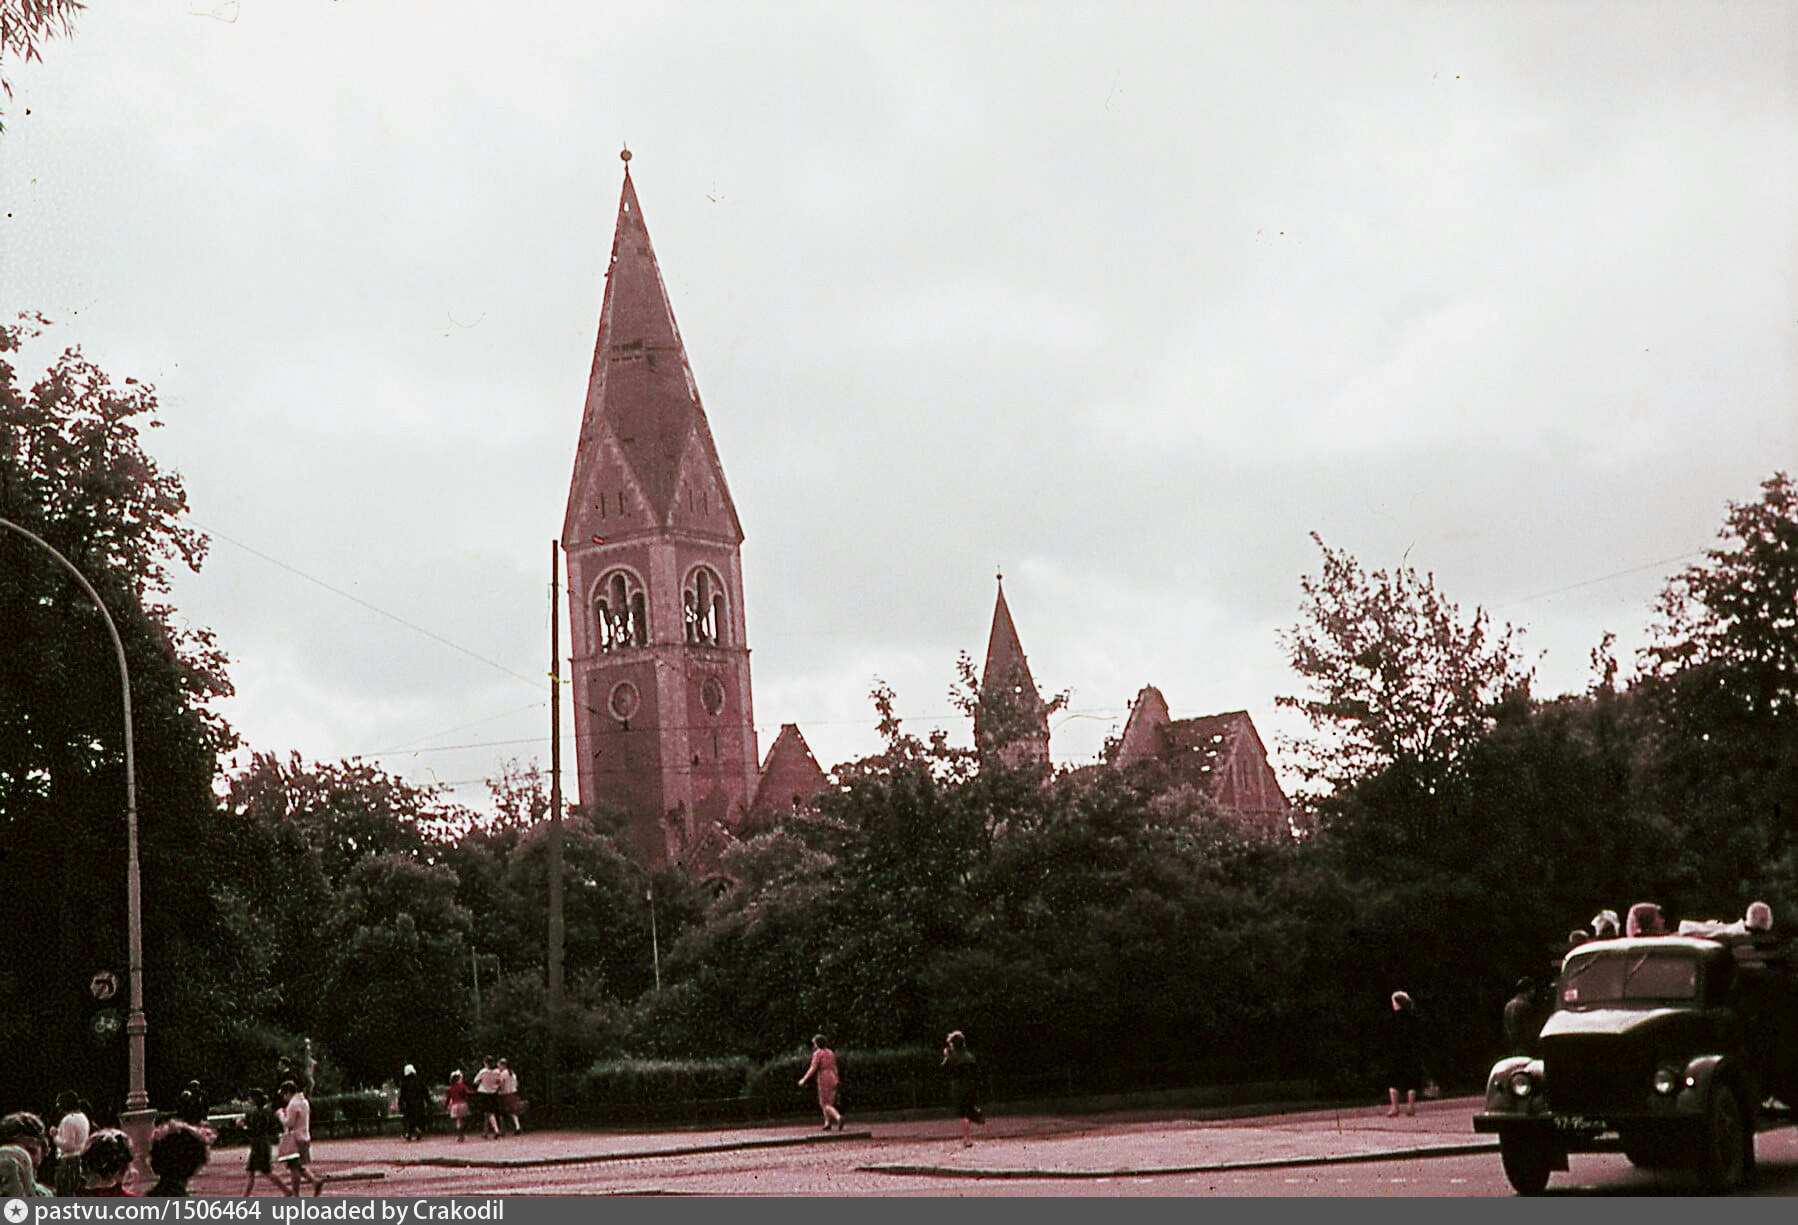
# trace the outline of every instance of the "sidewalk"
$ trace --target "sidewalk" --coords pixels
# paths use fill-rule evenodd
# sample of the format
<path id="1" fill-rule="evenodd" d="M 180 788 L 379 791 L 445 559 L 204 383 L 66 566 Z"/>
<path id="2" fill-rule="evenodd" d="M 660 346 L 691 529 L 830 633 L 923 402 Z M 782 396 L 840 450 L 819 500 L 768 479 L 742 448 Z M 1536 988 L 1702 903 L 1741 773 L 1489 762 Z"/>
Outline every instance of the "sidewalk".
<path id="1" fill-rule="evenodd" d="M 427 1168 L 509 1170 L 690 1157 L 699 1154 L 806 1146 L 844 1147 L 843 1159 L 860 1171 L 951 1178 L 1092 1178 L 1410 1159 L 1497 1151 L 1496 1141 L 1474 1134 L 1471 1123 L 1479 1098 L 1420 1103 L 1416 1116 L 1387 1117 L 1384 1106 L 1314 1107 L 1269 1114 L 1269 1108 L 1066 1116 L 1043 1114 L 994 1116 L 969 1149 L 953 1144 L 959 1125 L 955 1119 L 850 1120 L 850 1130 L 827 1134 L 802 1124 L 652 1132 L 529 1132 L 495 1141 L 472 1135 L 461 1143 L 452 1136 L 433 1136 L 411 1144 L 392 1136 L 314 1142 L 314 1169 L 330 1176 L 333 1191 L 381 1195 L 383 1181 Z M 219 1153 L 213 1167 L 239 1168 L 229 1148 Z"/>

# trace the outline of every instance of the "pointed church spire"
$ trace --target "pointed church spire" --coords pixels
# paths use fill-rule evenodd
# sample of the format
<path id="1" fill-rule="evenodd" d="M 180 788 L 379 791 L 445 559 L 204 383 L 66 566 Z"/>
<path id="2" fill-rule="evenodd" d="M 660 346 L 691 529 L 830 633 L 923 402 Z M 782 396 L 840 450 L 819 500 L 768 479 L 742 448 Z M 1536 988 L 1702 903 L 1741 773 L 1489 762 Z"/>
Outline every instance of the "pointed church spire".
<path id="1" fill-rule="evenodd" d="M 986 690 L 996 685 L 1027 686 L 1032 701 L 1038 696 L 1004 593 L 1002 573 L 997 576 L 997 597 L 981 679 L 982 689 Z"/>
<path id="2" fill-rule="evenodd" d="M 579 455 L 600 456 L 600 435 L 608 433 L 649 513 L 645 528 L 670 526 L 685 489 L 702 493 L 712 532 L 740 542 L 742 535 L 630 173 L 631 152 L 623 149 L 624 174 L 599 329 L 582 426 Z M 578 471 L 569 509 L 572 530 L 577 498 L 585 493 Z M 612 522 L 607 537 L 616 538 L 620 524 Z"/>
<path id="3" fill-rule="evenodd" d="M 981 687 L 975 721 L 975 740 L 983 756 L 995 753 L 1001 761 L 1015 767 L 1030 763 L 1046 766 L 1049 761 L 1047 712 L 1032 677 L 1004 594 L 1002 572 L 999 576 L 994 614 L 981 679 Z"/>

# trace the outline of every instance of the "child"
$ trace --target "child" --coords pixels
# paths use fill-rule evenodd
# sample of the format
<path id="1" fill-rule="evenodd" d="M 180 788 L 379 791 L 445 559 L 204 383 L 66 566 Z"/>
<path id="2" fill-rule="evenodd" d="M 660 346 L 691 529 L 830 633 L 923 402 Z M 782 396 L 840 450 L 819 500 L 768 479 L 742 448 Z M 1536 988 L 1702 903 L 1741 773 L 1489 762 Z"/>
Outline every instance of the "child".
<path id="1" fill-rule="evenodd" d="M 136 1197 L 139 1193 L 128 1189 L 124 1185 L 133 1157 L 128 1138 L 119 1129 L 101 1129 L 91 1135 L 79 1158 L 85 1184 L 78 1194 L 82 1196 L 105 1197 Z"/>
<path id="2" fill-rule="evenodd" d="M 458 1070 L 452 1072 L 445 1094 L 445 1103 L 447 1111 L 454 1124 L 458 1141 L 465 1141 L 464 1127 L 470 1112 L 469 1100 L 470 1090 L 464 1080 L 462 1072 Z"/>
<path id="3" fill-rule="evenodd" d="M 259 1089 L 252 1089 L 246 1094 L 250 1107 L 242 1120 L 249 1142 L 249 1151 L 246 1165 L 248 1180 L 243 1194 L 248 1197 L 254 1188 L 256 1175 L 261 1173 L 280 1188 L 281 1184 L 272 1171 L 272 1145 L 281 1136 L 282 1124 L 267 1103 L 266 1093 Z"/>
<path id="4" fill-rule="evenodd" d="M 156 1184 L 146 1194 L 150 1196 L 185 1197 L 189 1195 L 188 1182 L 209 1160 L 209 1147 L 205 1136 L 197 1127 L 180 1121 L 170 1121 L 157 1130 L 151 1144 L 150 1165 L 157 1178 Z"/>

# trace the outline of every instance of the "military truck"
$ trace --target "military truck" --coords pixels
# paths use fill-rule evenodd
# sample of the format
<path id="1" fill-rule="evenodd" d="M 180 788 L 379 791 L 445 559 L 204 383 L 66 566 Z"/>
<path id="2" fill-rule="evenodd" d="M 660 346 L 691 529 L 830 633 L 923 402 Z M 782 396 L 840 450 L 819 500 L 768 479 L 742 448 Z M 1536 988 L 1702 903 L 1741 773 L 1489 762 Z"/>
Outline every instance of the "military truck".
<path id="1" fill-rule="evenodd" d="M 1566 1171 L 1570 1152 L 1622 1152 L 1637 1166 L 1690 1169 L 1707 1191 L 1731 1191 L 1753 1176 L 1756 1131 L 1791 1119 L 1790 1105 L 1798 1102 L 1798 974 L 1782 940 L 1718 935 L 1713 937 L 1662 936 L 1591 941 L 1567 953 L 1556 982 L 1555 1007 L 1537 1037 L 1536 1055 L 1504 1058 L 1489 1073 L 1484 1110 L 1473 1118 L 1475 1131 L 1498 1135 L 1506 1178 L 1520 1195 L 1541 1194 L 1553 1171 Z"/>

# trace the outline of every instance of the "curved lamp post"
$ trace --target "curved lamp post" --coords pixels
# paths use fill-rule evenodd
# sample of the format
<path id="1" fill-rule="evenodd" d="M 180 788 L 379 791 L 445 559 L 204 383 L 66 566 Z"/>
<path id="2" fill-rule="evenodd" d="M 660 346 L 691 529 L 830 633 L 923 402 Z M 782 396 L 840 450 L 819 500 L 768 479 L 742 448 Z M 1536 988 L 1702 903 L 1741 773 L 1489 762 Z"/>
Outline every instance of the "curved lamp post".
<path id="1" fill-rule="evenodd" d="M 94 588 L 70 560 L 41 537 L 13 522 L 0 517 L 0 527 L 12 530 L 43 548 L 73 576 L 99 610 L 117 655 L 122 685 L 126 802 L 128 873 L 128 975 L 129 1009 L 125 1029 L 128 1042 L 129 1090 L 120 1122 L 132 1141 L 139 1167 L 146 1163 L 155 1113 L 150 1109 L 145 1080 L 145 1044 L 147 1022 L 143 1008 L 141 910 L 133 734 L 130 683 L 125 653 L 114 621 Z"/>

